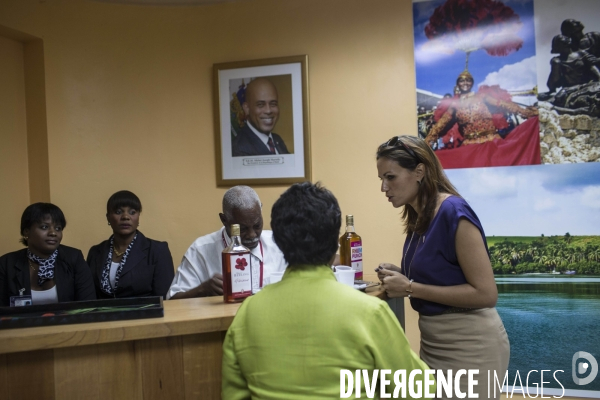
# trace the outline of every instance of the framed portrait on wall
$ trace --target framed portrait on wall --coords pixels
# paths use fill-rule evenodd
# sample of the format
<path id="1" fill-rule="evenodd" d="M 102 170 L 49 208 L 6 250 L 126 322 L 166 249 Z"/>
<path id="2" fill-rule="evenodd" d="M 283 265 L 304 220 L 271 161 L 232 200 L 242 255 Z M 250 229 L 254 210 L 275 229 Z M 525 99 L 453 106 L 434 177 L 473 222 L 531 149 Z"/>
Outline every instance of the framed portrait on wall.
<path id="1" fill-rule="evenodd" d="M 217 182 L 218 186 L 270 184 L 288 184 L 310 180 L 310 146 L 308 92 L 307 55 L 223 63 L 215 64 L 213 68 L 215 101 L 215 137 Z"/>

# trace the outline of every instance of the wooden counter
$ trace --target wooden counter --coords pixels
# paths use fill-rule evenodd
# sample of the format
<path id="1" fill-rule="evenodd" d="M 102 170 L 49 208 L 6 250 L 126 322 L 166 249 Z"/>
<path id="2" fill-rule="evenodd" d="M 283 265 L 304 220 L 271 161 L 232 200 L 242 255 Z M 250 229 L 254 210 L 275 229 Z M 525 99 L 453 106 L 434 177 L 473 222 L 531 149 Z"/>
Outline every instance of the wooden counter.
<path id="1" fill-rule="evenodd" d="M 0 331 L 0 383 L 1 399 L 16 399 L 72 399 L 220 399 L 222 342 L 240 304 L 224 304 L 221 297 L 164 301 L 165 317 L 158 318 L 5 330 Z"/>
<path id="2" fill-rule="evenodd" d="M 36 350 L 117 342 L 220 331 L 226 331 L 231 323 L 240 304 L 224 304 L 221 296 L 204 298 L 164 301 L 164 318 L 158 318 L 64 325 L 18 329 L 0 330 L 0 354 Z"/>
<path id="3" fill-rule="evenodd" d="M 221 379 L 222 342 L 240 304 L 224 304 L 220 297 L 164 301 L 164 318 L 157 318 L 4 330 L 0 330 L 0 396 L 3 400 L 86 399 L 110 400 L 115 399 L 220 399 Z M 367 289 L 368 295 L 384 298 L 385 294 L 376 287 Z"/>

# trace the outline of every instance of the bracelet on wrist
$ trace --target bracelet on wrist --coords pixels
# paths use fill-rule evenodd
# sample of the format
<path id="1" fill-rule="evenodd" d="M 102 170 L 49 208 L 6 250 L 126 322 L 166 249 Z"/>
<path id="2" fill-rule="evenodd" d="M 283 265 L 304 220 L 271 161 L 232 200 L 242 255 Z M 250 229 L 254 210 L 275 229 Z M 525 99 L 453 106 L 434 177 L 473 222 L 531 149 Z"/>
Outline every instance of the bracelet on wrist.
<path id="1" fill-rule="evenodd" d="M 407 297 L 410 299 L 411 297 L 412 292 L 413 294 L 412 287 L 413 279 L 410 279 L 409 282 L 409 288 L 407 289 L 406 290 L 407 293 L 409 293 Z"/>

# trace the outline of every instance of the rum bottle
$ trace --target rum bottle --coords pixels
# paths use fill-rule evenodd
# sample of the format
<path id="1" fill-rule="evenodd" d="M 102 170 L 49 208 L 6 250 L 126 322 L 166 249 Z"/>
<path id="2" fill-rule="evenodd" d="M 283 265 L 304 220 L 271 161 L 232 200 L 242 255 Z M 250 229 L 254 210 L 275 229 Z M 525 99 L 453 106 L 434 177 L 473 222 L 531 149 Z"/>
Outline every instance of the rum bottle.
<path id="1" fill-rule="evenodd" d="M 355 280 L 362 280 L 363 276 L 362 249 L 362 238 L 355 232 L 353 215 L 346 215 L 346 232 L 339 238 L 340 250 L 340 259 L 341 265 L 351 266 L 355 273 Z"/>
<path id="2" fill-rule="evenodd" d="M 240 231 L 240 226 L 234 223 L 231 227 L 231 243 L 222 252 L 223 295 L 225 303 L 231 303 L 240 302 L 252 294 L 251 269 L 251 261 L 250 250 L 241 244 Z"/>

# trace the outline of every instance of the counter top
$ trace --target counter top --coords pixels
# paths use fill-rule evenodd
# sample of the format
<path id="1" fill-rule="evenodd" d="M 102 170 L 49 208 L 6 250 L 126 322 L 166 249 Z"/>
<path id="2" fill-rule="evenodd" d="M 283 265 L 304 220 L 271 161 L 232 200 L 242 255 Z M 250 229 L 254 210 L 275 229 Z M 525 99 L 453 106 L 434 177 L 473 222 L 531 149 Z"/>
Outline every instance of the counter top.
<path id="1" fill-rule="evenodd" d="M 118 342 L 221 331 L 226 331 L 230 325 L 241 303 L 229 304 L 224 304 L 221 296 L 201 298 L 163 301 L 165 317 L 80 324 L 73 324 L 28 328 L 0 330 L 0 354 L 37 350 Z M 368 295 L 385 298 L 385 294 L 379 286 L 366 289 Z"/>
<path id="2" fill-rule="evenodd" d="M 164 317 L 132 320 L 127 320 L 80 324 L 73 324 L 28 328 L 0 330 L 0 354 L 36 350 L 87 345 L 182 335 L 221 331 L 226 331 L 231 323 L 241 303 L 231 304 L 224 304 L 221 296 L 213 297 L 164 301 Z"/>

